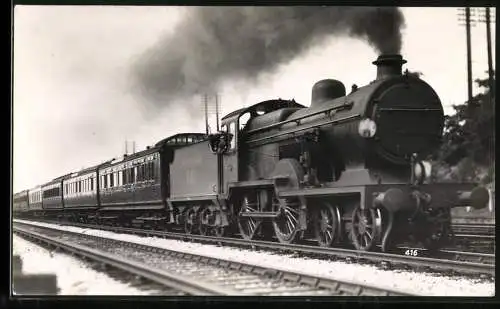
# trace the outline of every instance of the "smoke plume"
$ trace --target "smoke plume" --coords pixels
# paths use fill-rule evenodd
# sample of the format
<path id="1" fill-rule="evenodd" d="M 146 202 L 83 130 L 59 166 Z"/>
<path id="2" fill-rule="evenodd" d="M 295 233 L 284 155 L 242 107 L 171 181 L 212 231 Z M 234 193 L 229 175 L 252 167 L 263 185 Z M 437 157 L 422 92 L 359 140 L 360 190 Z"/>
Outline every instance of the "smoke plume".
<path id="1" fill-rule="evenodd" d="M 196 94 L 215 91 L 222 83 L 235 78 L 251 81 L 265 73 L 272 73 L 278 66 L 290 61 L 326 38 L 332 36 L 348 36 L 364 40 L 380 53 L 399 53 L 401 46 L 401 29 L 404 23 L 403 13 L 397 8 L 348 7 L 192 7 L 187 9 L 185 18 L 177 25 L 172 34 L 163 38 L 155 45 L 143 54 L 133 66 L 132 76 L 142 96 L 160 107 L 168 106 L 174 102 L 192 102 L 190 106 L 199 106 L 200 101 L 194 97 Z M 369 61 L 363 58 L 359 61 Z"/>

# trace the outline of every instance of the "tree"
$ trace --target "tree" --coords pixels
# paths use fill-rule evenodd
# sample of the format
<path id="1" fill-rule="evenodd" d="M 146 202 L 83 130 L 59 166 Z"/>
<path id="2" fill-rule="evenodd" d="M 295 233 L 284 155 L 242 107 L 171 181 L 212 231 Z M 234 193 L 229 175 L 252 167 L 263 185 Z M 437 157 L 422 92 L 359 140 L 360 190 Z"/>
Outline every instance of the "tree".
<path id="1" fill-rule="evenodd" d="M 449 166 L 455 166 L 464 165 L 463 170 L 473 176 L 475 175 L 473 170 L 481 167 L 489 169 L 490 178 L 494 178 L 492 172 L 494 164 L 495 152 L 495 88 L 494 81 L 491 91 L 487 88 L 489 84 L 487 79 L 478 79 L 474 81 L 482 88 L 486 88 L 483 92 L 474 96 L 471 100 L 459 105 L 454 105 L 455 114 L 445 117 L 445 127 L 442 146 L 434 155 L 434 159 Z M 465 180 L 461 175 L 457 175 L 460 180 Z"/>

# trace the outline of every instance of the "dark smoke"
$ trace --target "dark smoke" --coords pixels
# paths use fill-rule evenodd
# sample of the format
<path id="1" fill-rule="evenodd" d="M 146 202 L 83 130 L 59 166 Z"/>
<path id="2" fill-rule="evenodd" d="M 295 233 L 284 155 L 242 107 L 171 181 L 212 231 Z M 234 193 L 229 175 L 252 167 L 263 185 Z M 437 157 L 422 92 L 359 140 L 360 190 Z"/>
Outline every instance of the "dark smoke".
<path id="1" fill-rule="evenodd" d="M 194 95 L 203 92 L 215 91 L 221 83 L 237 77 L 251 82 L 262 74 L 272 72 L 280 65 L 290 61 L 327 37 L 335 35 L 345 35 L 365 40 L 380 53 L 399 53 L 401 46 L 401 29 L 404 23 L 403 13 L 396 8 L 346 7 L 192 7 L 187 9 L 186 16 L 177 26 L 172 35 L 165 37 L 156 45 L 145 53 L 133 67 L 133 77 L 143 96 L 160 106 L 166 106 L 177 100 L 192 102 L 193 106 L 199 106 L 200 102 Z M 352 61 L 368 61 L 364 58 Z"/>

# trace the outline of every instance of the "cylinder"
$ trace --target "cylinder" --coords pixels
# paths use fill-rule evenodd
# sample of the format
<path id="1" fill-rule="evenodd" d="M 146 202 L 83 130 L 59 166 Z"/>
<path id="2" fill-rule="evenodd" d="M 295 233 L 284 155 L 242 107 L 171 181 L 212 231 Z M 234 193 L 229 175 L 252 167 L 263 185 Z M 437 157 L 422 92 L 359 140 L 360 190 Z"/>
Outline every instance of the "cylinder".
<path id="1" fill-rule="evenodd" d="M 386 191 L 381 193 L 377 196 L 374 201 L 374 206 L 382 207 L 386 208 L 389 212 L 395 212 L 405 210 L 405 211 L 414 209 L 416 205 L 414 200 L 410 198 L 408 194 L 404 193 L 401 189 L 395 188 L 391 188 Z"/>
<path id="2" fill-rule="evenodd" d="M 458 205 L 455 207 L 460 207 L 469 206 L 475 209 L 482 209 L 488 206 L 488 203 L 490 199 L 490 195 L 487 189 L 479 186 L 470 191 L 460 192 L 458 196 Z"/>

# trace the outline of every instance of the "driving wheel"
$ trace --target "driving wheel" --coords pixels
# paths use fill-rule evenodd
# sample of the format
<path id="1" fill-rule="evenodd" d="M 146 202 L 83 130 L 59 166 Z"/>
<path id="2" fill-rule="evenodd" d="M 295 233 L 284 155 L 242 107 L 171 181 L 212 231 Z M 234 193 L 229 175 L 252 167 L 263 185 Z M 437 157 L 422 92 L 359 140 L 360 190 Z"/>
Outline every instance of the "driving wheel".
<path id="1" fill-rule="evenodd" d="M 340 228 L 341 228 L 340 219 L 340 212 L 338 208 L 333 206 L 328 203 L 324 202 L 314 211 L 314 218 L 313 216 L 314 224 L 314 230 L 316 239 L 321 247 L 328 247 L 338 240 L 341 233 Z"/>

